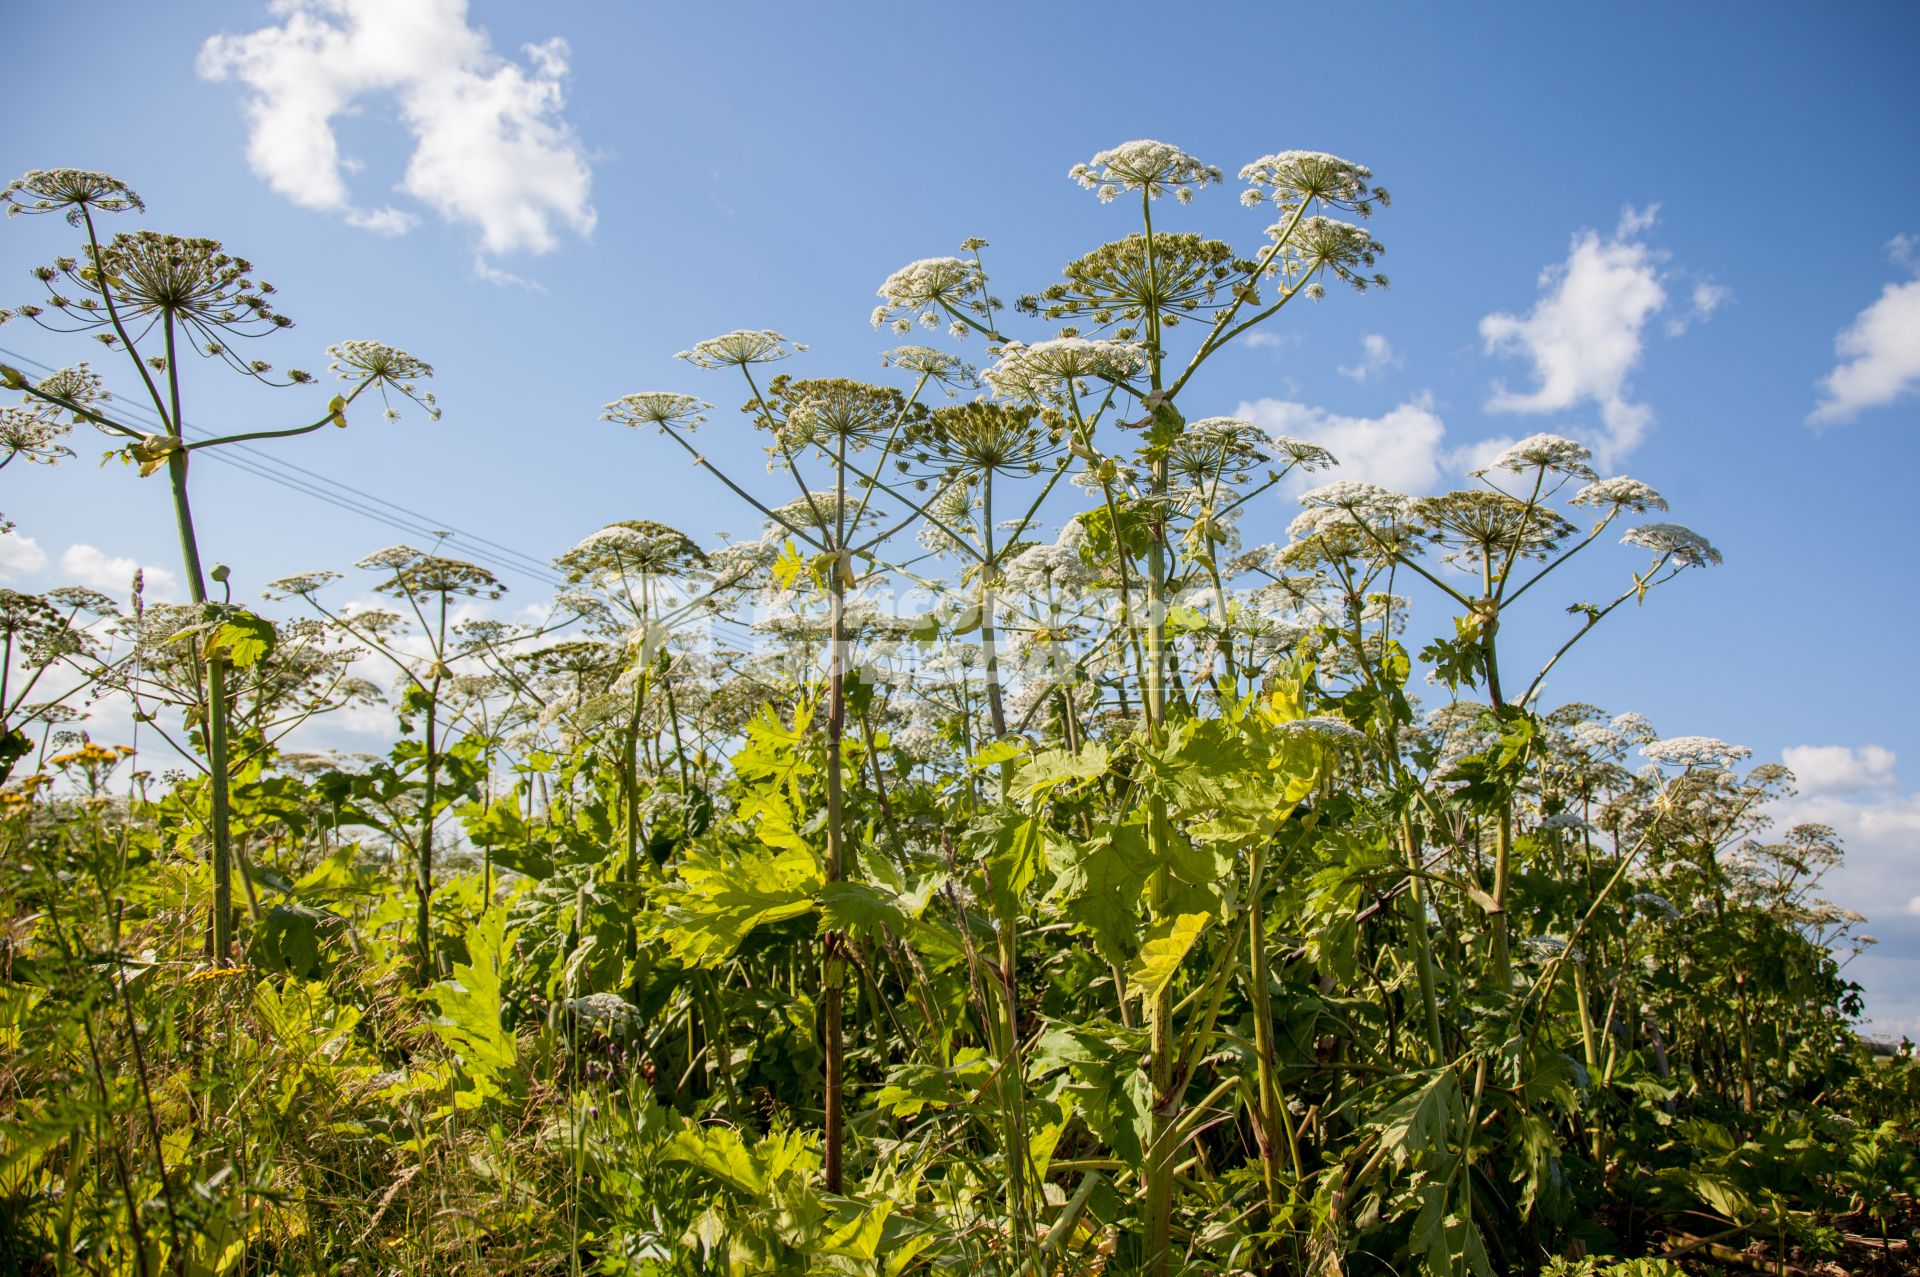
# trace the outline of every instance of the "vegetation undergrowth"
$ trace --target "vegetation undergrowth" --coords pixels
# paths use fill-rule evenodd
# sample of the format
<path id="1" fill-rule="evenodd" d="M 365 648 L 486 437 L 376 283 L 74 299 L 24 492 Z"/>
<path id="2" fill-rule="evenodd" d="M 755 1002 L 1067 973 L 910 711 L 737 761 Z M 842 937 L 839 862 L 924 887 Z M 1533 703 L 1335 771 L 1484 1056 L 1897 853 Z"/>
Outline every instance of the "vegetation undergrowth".
<path id="1" fill-rule="evenodd" d="M 0 684 L 0 1271 L 116 1273 L 1535 1273 L 1913 1271 L 1920 1067 L 1857 1038 L 1858 990 L 1843 974 L 1861 921 L 1817 895 L 1843 850 L 1826 827 L 1768 828 L 1791 775 L 1710 736 L 1660 736 L 1643 715 L 1541 701 L 1591 631 L 1722 556 L 1642 481 L 1600 476 L 1583 444 L 1543 434 L 1507 446 L 1463 490 L 1419 497 L 1326 476 L 1329 452 L 1198 408 L 1214 355 L 1334 287 L 1383 287 L 1368 219 L 1388 201 L 1366 168 L 1319 152 L 1280 152 L 1245 166 L 1243 204 L 1272 219 L 1255 251 L 1154 224 L 1224 175 L 1170 145 L 1133 141 L 1072 172 L 1139 223 L 1010 306 L 992 294 L 980 239 L 887 277 L 873 324 L 985 344 L 984 367 L 927 345 L 890 350 L 881 383 L 772 370 L 806 348 L 764 329 L 701 340 L 681 358 L 737 396 L 769 459 L 764 475 L 729 474 L 695 445 L 713 407 L 679 390 L 625 394 L 604 417 L 665 437 L 764 522 L 763 536 L 713 547 L 639 517 L 597 530 L 554 562 L 566 584 L 539 625 L 487 617 L 503 586 L 486 567 L 404 545 L 362 559 L 364 603 L 320 570 L 272 582 L 261 610 L 234 602 L 226 568 L 203 570 L 187 482 L 196 451 L 344 427 L 369 394 L 435 415 L 426 362 L 373 341 L 331 348 L 340 392 L 286 428 L 190 433 L 180 367 L 190 352 L 297 395 L 316 381 L 240 353 L 288 324 L 249 264 L 210 241 L 96 227 L 142 203 L 106 174 L 34 171 L 6 188 L 9 211 L 62 214 L 84 243 L 37 274 L 48 296 L 0 315 L 99 337 L 125 386 L 81 364 L 37 377 L 3 366 L 5 464 L 58 462 L 81 424 L 171 488 L 189 601 L 0 591 L 6 653 Z M 299 751 L 328 712 L 390 704 L 399 730 L 384 756 Z M 1242 545 L 1243 514 L 1297 496 L 1286 545 Z M 122 707 L 151 746 L 95 742 L 78 705 Z M 1598 598 L 1566 597 L 1561 637 L 1529 651 L 1554 590 L 1612 581 Z M 1443 632 L 1412 651 L 1406 631 L 1434 616 Z"/>

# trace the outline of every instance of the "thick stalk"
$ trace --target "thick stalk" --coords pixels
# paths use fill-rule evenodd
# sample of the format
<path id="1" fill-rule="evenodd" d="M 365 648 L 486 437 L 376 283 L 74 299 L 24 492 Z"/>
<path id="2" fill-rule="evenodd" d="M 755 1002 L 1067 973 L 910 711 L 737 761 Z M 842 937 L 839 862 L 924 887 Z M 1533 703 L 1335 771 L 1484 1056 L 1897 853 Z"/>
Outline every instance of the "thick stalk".
<path id="1" fill-rule="evenodd" d="M 846 666 L 845 587 L 852 567 L 842 521 L 835 542 L 836 553 L 829 572 L 829 635 L 828 710 L 826 728 L 827 850 L 824 879 L 830 884 L 844 878 L 842 742 L 846 712 L 844 678 Z M 845 935 L 834 929 L 823 938 L 824 1159 L 825 1187 L 832 1194 L 843 1191 L 844 984 L 846 976 Z M 836 516 L 843 521 L 845 509 L 845 465 L 837 468 Z M 844 462 L 845 444 L 842 436 L 839 458 Z"/>
<path id="2" fill-rule="evenodd" d="M 842 1090 L 843 1086 L 843 1003 L 845 972 L 844 935 L 832 930 L 824 937 L 823 968 L 825 1085 L 825 1179 L 828 1192 L 842 1192 L 843 1172 Z M 844 592 L 837 564 L 830 594 L 830 640 L 826 758 L 827 814 L 827 850 L 825 877 L 828 883 L 841 881 L 844 875 L 842 766 L 841 747 L 845 714 L 844 683 Z"/>
<path id="3" fill-rule="evenodd" d="M 1428 910 L 1421 849 L 1415 835 L 1411 818 L 1403 813 L 1401 828 L 1409 875 L 1410 925 L 1414 943 L 1417 971 L 1431 1053 L 1430 1060 L 1437 1065 L 1445 1058 L 1445 1045 L 1437 1003 L 1437 996 L 1428 924 Z"/>
<path id="4" fill-rule="evenodd" d="M 1249 991 L 1253 1014 L 1257 1068 L 1257 1090 L 1256 1141 L 1260 1155 L 1270 1223 L 1277 1219 L 1282 1208 L 1281 1110 L 1274 1039 L 1264 919 L 1264 846 L 1255 846 L 1251 853 L 1249 910 Z"/>
<path id="5" fill-rule="evenodd" d="M 996 740 L 1006 737 L 1007 729 L 999 671 L 997 635 L 994 624 L 994 612 L 997 602 L 994 586 L 997 567 L 994 540 L 992 489 L 993 472 L 990 468 L 983 479 L 983 504 L 982 527 L 985 555 L 980 566 L 978 604 L 980 610 L 981 638 L 990 720 Z M 1001 771 L 1003 778 L 1010 774 L 1008 767 L 1003 765 Z"/>
<path id="6" fill-rule="evenodd" d="M 1161 1277 L 1169 1271 L 1171 1259 L 1171 1216 L 1179 1104 L 1173 1093 L 1176 1046 L 1174 1040 L 1174 981 L 1167 980 L 1152 999 L 1148 1008 L 1150 1093 L 1154 1098 L 1146 1180 L 1147 1250 L 1151 1273 Z M 1165 682 L 1165 627 L 1167 566 L 1163 527 L 1156 529 L 1148 549 L 1145 683 L 1144 694 L 1148 733 L 1155 742 L 1163 738 L 1166 707 Z M 1163 797 L 1151 799 L 1148 826 L 1150 847 L 1155 867 L 1149 890 L 1150 915 L 1156 922 L 1165 915 L 1173 888 L 1168 864 L 1171 854 L 1171 828 Z M 1146 319 L 1151 384 L 1156 396 L 1162 387 L 1157 280 L 1150 191 L 1142 191 L 1150 297 Z M 1164 450 L 1152 461 L 1151 486 L 1157 508 L 1162 510 L 1170 479 Z"/>
<path id="7" fill-rule="evenodd" d="M 997 921 L 1000 988 L 1002 1004 L 1004 1041 L 1000 1049 L 999 1083 L 1003 1098 L 1003 1119 L 1008 1135 L 1005 1155 L 1009 1211 L 1014 1254 L 1018 1258 L 1033 1235 L 1028 1209 L 1028 1182 L 1032 1170 L 1025 1127 L 1024 1071 L 1020 1051 L 1020 1028 L 1017 985 L 1018 938 L 1018 903 L 1009 888 L 1001 891 L 1003 911 Z M 1037 839 L 1040 834 L 1036 828 L 1028 836 Z"/>
<path id="8" fill-rule="evenodd" d="M 1580 1024 L 1583 1052 L 1590 1082 L 1598 1090 L 1604 1090 L 1606 1084 L 1603 1077 L 1583 964 L 1575 963 L 1573 967 L 1573 984 Z M 1594 1161 L 1604 1175 L 1604 1130 L 1602 1113 L 1596 1104 L 1590 1131 L 1591 1150 Z"/>
<path id="9" fill-rule="evenodd" d="M 1496 850 L 1492 893 L 1493 907 L 1491 915 L 1492 953 L 1494 973 L 1502 989 L 1510 987 L 1512 977 L 1506 907 L 1509 887 L 1513 839 L 1512 828 L 1512 804 L 1509 798 L 1501 802 L 1496 825 Z M 1485 612 L 1481 618 L 1483 629 L 1482 648 L 1490 701 L 1496 713 L 1506 708 L 1500 685 L 1496 640 L 1499 617 L 1492 593 L 1491 569 L 1487 562 L 1489 553 L 1483 549 L 1483 572 L 1486 576 Z"/>
<path id="10" fill-rule="evenodd" d="M 417 964 L 416 987 L 425 988 L 433 978 L 431 923 L 431 898 L 433 887 L 433 837 L 434 809 L 437 798 L 437 713 L 440 678 L 436 672 L 429 694 L 424 735 L 425 776 L 421 822 L 415 859 L 416 931 Z"/>
<path id="11" fill-rule="evenodd" d="M 629 882 L 638 881 L 639 806 L 638 767 L 639 760 L 638 745 L 650 675 L 644 669 L 636 680 L 635 697 L 625 730 L 622 745 L 622 792 L 624 797 L 625 853 L 623 879 Z"/>
<path id="12" fill-rule="evenodd" d="M 231 944 L 232 907 L 230 814 L 228 764 L 228 703 L 224 661 L 216 656 L 208 660 L 205 726 L 208 753 L 213 892 L 210 932 L 211 951 L 216 962 L 225 961 Z M 187 487 L 188 461 L 185 451 L 175 451 L 168 459 L 169 478 L 190 597 L 196 605 L 205 605 L 207 597 Z M 172 345 L 169 328 L 169 352 Z"/>

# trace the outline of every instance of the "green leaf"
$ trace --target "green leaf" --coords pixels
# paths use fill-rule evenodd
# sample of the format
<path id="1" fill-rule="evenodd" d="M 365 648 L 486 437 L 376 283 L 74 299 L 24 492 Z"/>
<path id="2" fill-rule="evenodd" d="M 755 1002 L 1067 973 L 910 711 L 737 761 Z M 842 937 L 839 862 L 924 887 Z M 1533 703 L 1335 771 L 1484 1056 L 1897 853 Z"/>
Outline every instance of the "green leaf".
<path id="1" fill-rule="evenodd" d="M 771 569 L 773 578 L 781 590 L 791 589 L 800 576 L 809 570 L 807 561 L 799 552 L 790 537 L 785 542 Z"/>
<path id="2" fill-rule="evenodd" d="M 969 767 L 979 772 L 1020 757 L 1027 752 L 1028 743 L 1016 736 L 992 742 L 974 753 L 968 760 Z"/>
<path id="3" fill-rule="evenodd" d="M 726 1125 L 679 1130 L 664 1149 L 664 1158 L 694 1166 L 742 1193 L 758 1198 L 765 1190 L 765 1169 L 756 1159 L 737 1130 Z"/>
<path id="4" fill-rule="evenodd" d="M 676 957 L 690 965 L 712 967 L 730 958 L 754 928 L 813 912 L 823 880 L 818 859 L 808 850 L 740 848 L 721 853 L 705 850 L 691 851 L 681 863 L 677 881 L 662 890 L 665 901 L 661 933 Z"/>
<path id="5" fill-rule="evenodd" d="M 505 930 L 505 910 L 490 910 L 466 932 L 469 962 L 454 965 L 454 979 L 435 984 L 432 990 L 442 1015 L 430 1028 L 458 1053 L 474 1089 L 455 1099 L 458 1107 L 473 1107 L 519 1081 L 515 1035 L 502 1025 L 502 969 L 511 951 L 513 935 Z"/>
<path id="6" fill-rule="evenodd" d="M 1062 902 L 1064 916 L 1090 937 L 1103 958 L 1118 965 L 1129 961 L 1137 934 L 1144 887 L 1153 869 L 1153 855 L 1143 826 L 1136 822 L 1116 823 L 1107 832 L 1085 841 L 1062 840 L 1052 851 L 1056 876 L 1051 895 Z"/>
<path id="7" fill-rule="evenodd" d="M 224 619 L 208 640 L 206 651 L 209 656 L 225 653 L 230 664 L 239 668 L 251 667 L 272 652 L 277 640 L 277 633 L 271 621 L 251 613 L 242 612 Z"/>
<path id="8" fill-rule="evenodd" d="M 1082 788 L 1106 774 L 1110 764 L 1109 752 L 1105 743 L 1093 742 L 1076 753 L 1061 749 L 1039 751 L 1015 777 L 1008 792 L 1015 799 L 1039 799 L 1062 787 Z"/>
<path id="9" fill-rule="evenodd" d="M 867 882 L 826 882 L 820 889 L 817 898 L 821 913 L 820 930 L 874 934 L 884 928 L 899 936 L 910 929 L 912 919 L 899 896 Z"/>
<path id="10" fill-rule="evenodd" d="M 1446 1151 L 1450 1134 L 1461 1112 L 1461 1093 L 1458 1076 L 1450 1067 L 1433 1071 L 1384 1111 L 1381 1118 L 1381 1146 L 1398 1165 L 1404 1166 L 1418 1157 Z"/>
<path id="11" fill-rule="evenodd" d="M 820 1245 L 817 1253 L 864 1262 L 871 1262 L 878 1253 L 886 1221 L 893 1208 L 892 1203 L 883 1201 L 866 1208 L 842 1227 L 833 1231 Z"/>
<path id="12" fill-rule="evenodd" d="M 1185 913 L 1161 920 L 1153 926 L 1129 974 L 1130 992 L 1138 993 L 1146 1000 L 1151 1000 L 1171 981 L 1201 933 L 1212 919 L 1209 913 Z"/>

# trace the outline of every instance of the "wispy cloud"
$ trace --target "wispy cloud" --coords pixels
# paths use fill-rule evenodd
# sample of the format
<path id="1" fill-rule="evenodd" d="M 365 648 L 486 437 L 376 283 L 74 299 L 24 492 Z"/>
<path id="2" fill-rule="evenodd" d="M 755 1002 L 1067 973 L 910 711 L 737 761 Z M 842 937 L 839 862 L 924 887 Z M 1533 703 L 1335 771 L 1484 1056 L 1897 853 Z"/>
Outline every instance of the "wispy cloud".
<path id="1" fill-rule="evenodd" d="M 1731 289 L 1712 280 L 1700 280 L 1695 283 L 1689 295 L 1690 304 L 1685 312 L 1669 317 L 1665 325 L 1666 334 L 1671 337 L 1681 336 L 1693 326 L 1706 320 L 1719 310 L 1731 297 Z"/>
<path id="2" fill-rule="evenodd" d="M 1399 368 L 1404 360 L 1394 352 L 1388 339 L 1383 334 L 1370 334 L 1362 336 L 1363 355 L 1359 362 L 1350 366 L 1337 367 L 1338 374 L 1363 384 L 1389 369 Z"/>
<path id="3" fill-rule="evenodd" d="M 1886 788 L 1896 784 L 1897 754 L 1881 746 L 1869 744 L 1860 747 L 1803 745 L 1788 747 L 1782 752 L 1783 763 L 1793 771 L 1802 794 L 1847 793 Z"/>
<path id="4" fill-rule="evenodd" d="M 271 8 L 281 21 L 244 35 L 216 34 L 201 49 L 199 72 L 208 79 L 240 81 L 253 91 L 247 105 L 250 165 L 275 191 L 305 207 L 341 213 L 349 223 L 383 235 L 403 234 L 418 222 L 415 214 L 389 205 L 360 203 L 345 177 L 361 164 L 341 151 L 334 121 L 371 99 L 390 101 L 413 146 L 399 189 L 449 221 L 475 228 L 483 253 L 548 252 L 558 245 L 557 225 L 586 236 L 596 223 L 590 199 L 591 171 L 584 149 L 564 115 L 568 46 L 559 38 L 525 46 L 523 63 L 496 55 L 485 32 L 469 24 L 467 0 L 278 0 Z"/>
<path id="5" fill-rule="evenodd" d="M 143 574 L 145 595 L 151 599 L 166 601 L 178 598 L 178 579 L 172 571 L 155 565 L 142 565 L 133 557 L 113 556 L 89 544 L 75 542 L 61 554 L 60 570 L 72 581 L 119 599 L 130 597 L 132 580 L 137 569 Z"/>
<path id="6" fill-rule="evenodd" d="M 34 538 L 21 536 L 13 532 L 0 533 L 0 580 L 15 580 L 34 574 L 47 564 L 47 555 Z"/>
<path id="7" fill-rule="evenodd" d="M 1373 482 L 1403 492 L 1422 493 L 1432 489 L 1452 465 L 1446 442 L 1446 428 L 1426 394 L 1402 403 L 1378 417 L 1347 416 L 1295 401 L 1267 398 L 1241 403 L 1233 414 L 1274 432 L 1313 442 L 1331 451 L 1340 463 L 1338 477 Z"/>
<path id="8" fill-rule="evenodd" d="M 1658 204 L 1639 210 L 1627 207 L 1611 236 L 1585 229 L 1574 236 L 1566 259 L 1545 269 L 1539 277 L 1540 298 L 1525 316 L 1496 312 L 1483 317 L 1479 330 L 1489 354 L 1523 357 L 1532 364 L 1534 387 L 1518 392 L 1497 381 L 1487 406 L 1490 411 L 1529 414 L 1564 412 L 1586 401 L 1598 406 L 1603 430 L 1592 441 L 1603 464 L 1610 464 L 1635 448 L 1655 420 L 1651 408 L 1633 399 L 1630 378 L 1643 357 L 1645 326 L 1669 301 L 1661 279 L 1663 255 L 1640 238 L 1657 223 Z M 1702 317 L 1724 300 L 1724 294 L 1708 294 Z"/>
<path id="9" fill-rule="evenodd" d="M 1900 235 L 1887 245 L 1891 261 L 1916 273 L 1914 279 L 1886 284 L 1877 300 L 1860 313 L 1851 325 L 1836 335 L 1835 346 L 1839 361 L 1821 383 L 1824 395 L 1806 421 L 1815 426 L 1843 424 L 1855 418 L 1861 411 L 1889 403 L 1920 390 L 1920 236 Z"/>
<path id="10" fill-rule="evenodd" d="M 1299 344 L 1304 340 L 1301 334 L 1294 331 L 1280 332 L 1257 329 L 1245 335 L 1241 342 L 1250 349 L 1261 349 L 1277 351 Z"/>

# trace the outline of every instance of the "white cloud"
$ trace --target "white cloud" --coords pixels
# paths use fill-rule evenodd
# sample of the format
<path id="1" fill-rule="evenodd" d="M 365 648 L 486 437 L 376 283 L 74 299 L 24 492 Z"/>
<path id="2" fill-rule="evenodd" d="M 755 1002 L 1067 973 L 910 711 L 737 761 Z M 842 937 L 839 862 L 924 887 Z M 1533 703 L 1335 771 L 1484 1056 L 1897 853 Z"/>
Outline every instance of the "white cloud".
<path id="1" fill-rule="evenodd" d="M 1878 937 L 1880 943 L 1849 966 L 1847 974 L 1865 986 L 1869 1028 L 1884 1035 L 1900 1024 L 1920 1023 L 1920 998 L 1914 977 L 1920 970 L 1920 920 L 1920 859 L 1912 851 L 1920 839 L 1920 793 L 1885 787 L 1855 793 L 1827 792 L 1805 793 L 1770 807 L 1778 831 L 1804 822 L 1832 826 L 1844 843 L 1845 861 L 1822 880 L 1818 892 L 1838 905 L 1866 915 L 1863 930 Z"/>
<path id="2" fill-rule="evenodd" d="M 1641 211 L 1626 208 L 1613 235 L 1604 238 L 1590 229 L 1575 234 L 1567 259 L 1542 271 L 1538 281 L 1543 295 L 1525 316 L 1497 312 L 1483 317 L 1479 330 L 1489 354 L 1521 356 L 1531 361 L 1535 387 L 1530 392 L 1511 391 L 1496 381 L 1487 409 L 1498 412 L 1547 413 L 1567 411 L 1586 400 L 1598 405 L 1604 429 L 1591 441 L 1603 465 L 1609 465 L 1634 449 L 1654 420 L 1650 407 L 1632 400 L 1629 378 L 1641 360 L 1645 325 L 1668 303 L 1659 268 L 1664 256 L 1637 238 L 1655 223 L 1658 204 Z"/>
<path id="3" fill-rule="evenodd" d="M 131 592 L 131 581 L 137 568 L 144 575 L 145 597 L 154 600 L 171 600 L 178 597 L 178 582 L 175 574 L 165 568 L 153 565 L 140 565 L 134 558 L 111 556 L 91 545 L 76 542 L 62 553 L 60 564 L 62 572 L 73 581 L 116 598 L 127 598 Z"/>
<path id="4" fill-rule="evenodd" d="M 39 571 L 47 562 L 47 557 L 34 538 L 21 536 L 12 532 L 0 533 L 0 580 L 14 580 Z"/>
<path id="5" fill-rule="evenodd" d="M 1404 361 L 1393 350 L 1388 339 L 1383 334 L 1365 334 L 1362 338 L 1363 355 L 1360 362 L 1351 366 L 1343 366 L 1336 368 L 1339 374 L 1363 384 L 1371 378 L 1391 368 L 1399 368 Z"/>
<path id="6" fill-rule="evenodd" d="M 1454 468 L 1453 458 L 1445 448 L 1445 426 L 1424 394 L 1374 418 L 1344 416 L 1298 402 L 1269 398 L 1241 403 L 1233 414 L 1274 432 L 1313 442 L 1329 449 L 1340 462 L 1338 477 L 1373 482 L 1402 492 L 1427 492 L 1439 482 L 1443 468 Z"/>
<path id="7" fill-rule="evenodd" d="M 1655 202 L 1640 210 L 1636 210 L 1630 206 L 1623 207 L 1615 233 L 1615 239 L 1627 239 L 1639 235 L 1652 228 L 1657 222 L 1661 207 L 1661 203 Z"/>
<path id="8" fill-rule="evenodd" d="M 1896 754 L 1878 744 L 1858 747 L 1801 745 L 1783 749 L 1783 763 L 1793 771 L 1802 793 L 1845 793 L 1890 787 L 1896 783 Z"/>
<path id="9" fill-rule="evenodd" d="M 486 253 L 545 252 L 557 247 L 556 222 L 585 236 L 597 217 L 589 201 L 591 173 L 583 147 L 563 116 L 568 47 L 560 38 L 524 47 L 525 65 L 498 56 L 484 32 L 468 24 L 467 0 L 281 0 L 272 6 L 281 22 L 244 35 L 217 34 L 202 46 L 198 69 L 205 79 L 242 81 L 253 93 L 247 105 L 250 165 L 275 191 L 305 207 L 342 213 L 350 223 L 382 234 L 402 234 L 416 221 L 412 214 L 391 207 L 365 208 L 355 203 L 344 174 L 359 169 L 359 161 L 342 155 L 333 122 L 369 98 L 390 98 L 414 146 L 399 188 L 449 221 L 474 226 Z"/>
<path id="10" fill-rule="evenodd" d="M 1806 421 L 1815 426 L 1840 424 L 1852 420 L 1861 410 L 1884 405 L 1920 390 L 1920 277 L 1885 285 L 1879 298 L 1858 315 L 1851 325 L 1836 335 L 1835 348 L 1840 361 L 1821 383 L 1825 395 Z M 1914 253 L 1920 237 L 1902 235 L 1888 244 L 1889 257 L 1898 264 L 1919 269 Z"/>
<path id="11" fill-rule="evenodd" d="M 1277 351 L 1302 342 L 1305 338 L 1297 331 L 1274 331 L 1262 329 L 1256 329 L 1245 336 L 1242 343 L 1250 349 L 1265 349 Z"/>
<path id="12" fill-rule="evenodd" d="M 509 286 L 524 288 L 537 293 L 545 293 L 546 289 L 539 284 L 499 268 L 488 262 L 484 255 L 476 255 L 474 261 L 474 273 L 476 278 L 496 286 L 505 287 Z"/>
<path id="13" fill-rule="evenodd" d="M 346 215 L 347 224 L 381 235 L 390 236 L 404 235 L 416 225 L 418 220 L 413 214 L 388 206 L 377 209 L 367 210 L 351 210 Z"/>
<path id="14" fill-rule="evenodd" d="M 1732 296 L 1730 288 L 1709 280 L 1702 280 L 1695 283 L 1690 293 L 1690 304 L 1686 312 L 1670 317 L 1665 324 L 1666 334 L 1671 337 L 1681 336 L 1696 324 L 1704 322 L 1720 309 Z"/>

